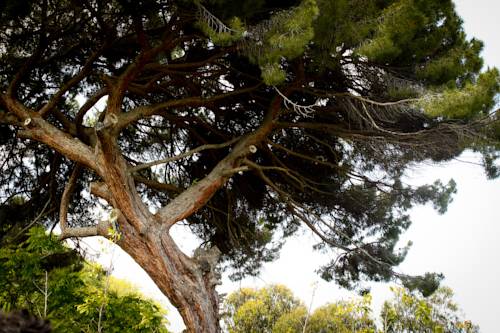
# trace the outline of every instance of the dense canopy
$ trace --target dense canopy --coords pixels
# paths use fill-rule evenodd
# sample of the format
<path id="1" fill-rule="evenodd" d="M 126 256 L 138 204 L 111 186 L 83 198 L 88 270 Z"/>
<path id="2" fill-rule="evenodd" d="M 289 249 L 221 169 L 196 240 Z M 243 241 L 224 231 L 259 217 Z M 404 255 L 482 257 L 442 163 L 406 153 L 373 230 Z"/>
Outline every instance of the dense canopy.
<path id="1" fill-rule="evenodd" d="M 60 220 L 63 238 L 107 234 L 110 226 L 122 234 L 118 243 L 139 262 L 182 313 L 189 328 L 195 315 L 185 295 L 197 293 L 216 310 L 217 296 L 212 296 L 217 278 L 212 266 L 219 252 L 235 278 L 257 273 L 261 263 L 275 259 L 283 241 L 303 224 L 318 236 L 317 249 L 334 249 L 338 256 L 321 268 L 322 277 L 352 288 L 365 279 L 388 280 L 395 277 L 427 294 L 436 288 L 439 275 L 429 274 L 414 278 L 395 270 L 409 248 L 396 248 L 399 235 L 411 225 L 407 212 L 412 205 L 430 202 L 443 214 L 455 189 L 454 182 L 412 188 L 401 179 L 408 167 L 423 161 L 443 161 L 456 157 L 466 148 L 482 152 L 489 176 L 496 176 L 495 158 L 498 129 L 496 113 L 492 111 L 499 88 L 498 69 L 482 70 L 481 42 L 466 37 L 451 0 L 257 0 L 230 1 L 224 0 L 152 0 L 132 1 L 10 0 L 0 3 L 0 198 L 5 204 L 21 196 L 27 220 L 37 217 L 49 226 Z M 200 252 L 191 259 L 182 254 L 168 234 L 170 226 L 184 222 L 202 241 Z M 97 223 L 96 207 L 112 210 L 111 219 Z"/>

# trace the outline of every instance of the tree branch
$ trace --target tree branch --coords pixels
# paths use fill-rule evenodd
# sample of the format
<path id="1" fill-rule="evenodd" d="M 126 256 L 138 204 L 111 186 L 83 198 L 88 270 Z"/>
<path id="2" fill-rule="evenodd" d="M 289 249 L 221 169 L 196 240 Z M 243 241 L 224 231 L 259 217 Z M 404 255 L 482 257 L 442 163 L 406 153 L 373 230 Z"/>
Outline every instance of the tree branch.
<path id="1" fill-rule="evenodd" d="M 33 65 L 39 59 L 47 45 L 47 36 L 46 32 L 47 14 L 47 1 L 42 2 L 42 8 L 41 19 L 40 21 L 41 25 L 39 31 L 39 42 L 36 48 L 31 56 L 24 62 L 22 66 L 15 75 L 11 81 L 7 89 L 7 96 L 15 99 L 15 92 L 24 75 L 28 72 Z"/>
<path id="2" fill-rule="evenodd" d="M 108 89 L 106 88 L 102 88 L 96 92 L 89 98 L 87 100 L 84 104 L 79 110 L 76 116 L 75 117 L 75 122 L 77 126 L 82 125 L 85 114 L 100 100 L 100 99 L 108 94 Z"/>
<path id="3" fill-rule="evenodd" d="M 129 172 L 132 173 L 145 169 L 149 168 L 156 165 L 165 164 L 182 159 L 197 153 L 204 150 L 213 149 L 220 149 L 231 145 L 240 139 L 240 136 L 229 141 L 223 143 L 217 144 L 208 144 L 200 146 L 176 156 L 171 157 L 138 165 L 133 167 L 129 169 Z"/>
<path id="4" fill-rule="evenodd" d="M 73 161 L 81 163 L 101 175 L 101 171 L 96 161 L 96 158 L 91 149 L 76 138 L 71 137 L 67 134 L 62 132 L 39 117 L 38 119 L 33 118 L 35 123 L 39 128 L 28 129 L 18 132 L 19 137 L 35 140 L 43 143 L 47 145 Z"/>
<path id="5" fill-rule="evenodd" d="M 162 51 L 186 39 L 191 38 L 188 36 L 182 36 L 173 40 L 171 39 L 166 39 L 159 45 L 153 48 L 141 52 L 136 58 L 126 69 L 120 76 L 114 86 L 110 88 L 110 92 L 107 110 L 112 114 L 116 115 L 120 114 L 121 107 L 124 96 L 128 86 L 147 63 L 151 59 L 158 55 Z"/>
<path id="6" fill-rule="evenodd" d="M 248 93 L 258 88 L 261 84 L 259 83 L 258 85 L 233 91 L 227 93 L 205 98 L 201 96 L 189 97 L 180 99 L 176 99 L 148 106 L 141 106 L 119 116 L 118 121 L 114 128 L 118 131 L 121 130 L 130 124 L 140 119 L 154 115 L 160 114 L 164 110 L 170 108 L 192 106 L 190 107 L 201 106 L 231 97 L 233 97 L 242 94 Z"/>
<path id="7" fill-rule="evenodd" d="M 105 200 L 110 204 L 112 204 L 112 195 L 109 190 L 106 184 L 102 182 L 92 182 L 89 189 L 90 193 L 99 197 Z"/>
<path id="8" fill-rule="evenodd" d="M 260 126 L 253 132 L 243 137 L 229 154 L 215 166 L 209 174 L 201 180 L 191 186 L 175 198 L 166 206 L 160 209 L 157 215 L 163 222 L 167 229 L 176 223 L 188 217 L 206 204 L 210 199 L 225 183 L 231 176 L 231 172 L 235 170 L 239 171 L 240 164 L 245 157 L 256 151 L 256 147 L 271 133 L 274 127 L 274 121 L 280 110 L 281 98 L 276 98 L 271 104 L 271 106 Z"/>
<path id="9" fill-rule="evenodd" d="M 136 174 L 133 175 L 135 181 L 143 184 L 150 188 L 160 191 L 165 192 L 182 193 L 183 189 L 174 185 L 170 184 L 161 183 Z"/>
<path id="10" fill-rule="evenodd" d="M 77 179 L 81 173 L 82 167 L 80 164 L 77 164 L 73 170 L 67 184 L 66 185 L 61 199 L 59 217 L 60 226 L 61 230 L 60 239 L 65 239 L 71 237 L 84 237 L 102 235 L 107 235 L 107 228 L 104 222 L 100 221 L 97 226 L 87 227 L 75 227 L 71 228 L 68 226 L 67 219 L 68 209 L 71 197 L 74 191 L 76 185 Z"/>
<path id="11" fill-rule="evenodd" d="M 83 80 L 90 72 L 92 65 L 102 52 L 106 48 L 108 44 L 106 43 L 97 50 L 90 55 L 83 67 L 78 74 L 74 76 L 63 85 L 52 97 L 47 104 L 44 105 L 39 111 L 40 116 L 43 117 L 54 108 L 66 92 Z"/>

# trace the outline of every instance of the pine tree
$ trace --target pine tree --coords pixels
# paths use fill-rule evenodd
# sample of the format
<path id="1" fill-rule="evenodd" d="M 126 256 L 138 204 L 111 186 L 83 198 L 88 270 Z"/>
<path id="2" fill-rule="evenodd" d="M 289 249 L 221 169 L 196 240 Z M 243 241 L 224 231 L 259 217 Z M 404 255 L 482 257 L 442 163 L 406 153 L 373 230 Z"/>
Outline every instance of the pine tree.
<path id="1" fill-rule="evenodd" d="M 407 212 L 413 205 L 431 202 L 443 214 L 455 190 L 454 182 L 412 188 L 400 181 L 408 165 L 424 161 L 445 161 L 470 148 L 482 152 L 489 176 L 496 176 L 496 159 L 499 135 L 497 113 L 491 111 L 499 90 L 499 71 L 493 68 L 482 71 L 481 42 L 466 37 L 451 0 L 308 0 L 296 1 L 161 0 L 7 1 L 0 3 L 0 139 L 2 159 L 0 181 L 0 195 L 4 200 L 18 195 L 38 209 L 46 226 L 59 222 L 63 237 L 108 236 L 110 228 L 121 234 L 119 243 L 150 275 L 181 313 L 190 332 L 218 332 L 217 264 L 233 269 L 233 278 L 256 273 L 263 262 L 274 260 L 283 242 L 303 225 L 318 236 L 317 248 L 335 248 L 340 255 L 321 268 L 322 277 L 348 287 L 360 286 L 363 280 L 385 281 L 396 279 L 427 294 L 437 287 L 440 275 L 429 273 L 414 277 L 395 271 L 409 249 L 395 247 L 399 237 L 411 224 Z M 183 223 L 204 242 L 192 258 L 181 252 L 168 232 L 173 225 Z M 113 219 L 98 222 L 92 212 L 98 205 L 113 211 Z"/>

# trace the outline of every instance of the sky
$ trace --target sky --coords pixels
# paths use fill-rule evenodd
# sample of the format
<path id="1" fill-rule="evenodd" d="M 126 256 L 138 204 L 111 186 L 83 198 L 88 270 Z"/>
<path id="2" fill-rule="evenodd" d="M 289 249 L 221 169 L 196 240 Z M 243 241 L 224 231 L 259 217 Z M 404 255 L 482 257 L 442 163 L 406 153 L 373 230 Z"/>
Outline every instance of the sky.
<path id="1" fill-rule="evenodd" d="M 412 169 L 407 180 L 415 185 L 432 182 L 438 178 L 446 182 L 452 177 L 457 183 L 458 191 L 446 214 L 440 215 L 429 206 L 420 206 L 411 211 L 413 224 L 401 240 L 402 245 L 412 240 L 413 245 L 405 261 L 399 268 L 402 273 L 421 274 L 425 272 L 441 272 L 446 276 L 442 284 L 451 287 L 455 293 L 455 299 L 463 310 L 466 318 L 479 325 L 483 333 L 497 333 L 500 313 L 500 180 L 487 180 L 481 167 L 474 164 L 478 158 L 468 151 L 457 160 L 441 165 L 424 165 Z M 335 284 L 323 282 L 314 271 L 329 259 L 311 250 L 314 240 L 310 233 L 304 233 L 289 240 L 284 247 L 279 260 L 265 266 L 259 278 L 250 278 L 234 284 L 225 277 L 218 291 L 228 293 L 240 287 L 261 287 L 270 283 L 280 283 L 286 285 L 308 305 L 312 299 L 313 309 L 326 303 L 348 298 L 355 294 L 338 288 Z M 500 21 L 497 16 L 500 11 L 500 0 L 455 0 L 456 9 L 464 21 L 464 28 L 468 36 L 474 36 L 486 42 L 483 54 L 486 66 L 500 68 Z M 93 248 L 97 250 L 104 248 L 113 254 L 114 275 L 128 280 L 135 284 L 146 294 L 166 305 L 169 310 L 170 329 L 174 332 L 181 332 L 183 327 L 181 318 L 141 268 L 126 254 L 118 248 L 112 249 L 105 243 L 98 243 L 94 240 L 84 240 Z M 381 304 L 390 297 L 389 284 L 369 284 L 372 290 L 374 315 L 378 315 Z M 183 250 L 190 254 L 195 245 L 187 234 L 177 231 L 175 235 Z M 110 265 L 110 255 L 103 255 L 98 259 L 105 267 Z"/>

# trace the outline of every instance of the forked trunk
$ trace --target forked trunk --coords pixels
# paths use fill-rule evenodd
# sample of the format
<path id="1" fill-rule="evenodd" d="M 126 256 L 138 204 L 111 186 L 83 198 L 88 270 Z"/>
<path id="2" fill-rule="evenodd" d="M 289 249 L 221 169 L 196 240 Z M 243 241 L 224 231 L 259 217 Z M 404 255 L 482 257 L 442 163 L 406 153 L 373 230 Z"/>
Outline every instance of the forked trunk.
<path id="1" fill-rule="evenodd" d="M 255 131 L 230 142 L 235 144 L 225 158 L 220 161 L 204 178 L 188 187 L 153 215 L 137 192 L 133 172 L 129 163 L 122 154 L 118 141 L 119 130 L 113 126 L 123 116 L 117 103 L 108 103 L 103 126 L 94 130 L 94 149 L 62 132 L 38 115 L 32 113 L 22 105 L 11 99 L 6 99 L 7 108 L 22 119 L 29 119 L 30 128 L 23 131 L 23 137 L 45 143 L 65 156 L 90 169 L 100 176 L 101 181 L 91 183 L 90 192 L 108 202 L 113 208 L 115 222 L 117 222 L 121 233 L 118 243 L 149 275 L 159 288 L 179 311 L 189 332 L 196 333 L 215 333 L 220 331 L 219 322 L 219 302 L 215 287 L 220 281 L 214 269 L 220 254 L 217 248 L 196 250 L 193 258 L 188 257 L 177 246 L 169 234 L 170 227 L 187 218 L 205 205 L 234 173 L 247 170 L 249 166 L 241 166 L 241 162 L 247 156 L 256 152 L 258 146 L 273 129 L 273 121 L 280 111 L 281 100 L 277 98 L 263 120 L 261 125 Z M 78 164 L 65 187 L 60 209 L 62 238 L 100 235 L 108 238 L 109 221 L 100 221 L 95 227 L 81 228 L 68 228 L 66 216 L 80 166 Z"/>

